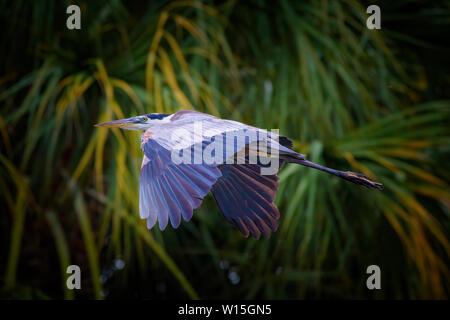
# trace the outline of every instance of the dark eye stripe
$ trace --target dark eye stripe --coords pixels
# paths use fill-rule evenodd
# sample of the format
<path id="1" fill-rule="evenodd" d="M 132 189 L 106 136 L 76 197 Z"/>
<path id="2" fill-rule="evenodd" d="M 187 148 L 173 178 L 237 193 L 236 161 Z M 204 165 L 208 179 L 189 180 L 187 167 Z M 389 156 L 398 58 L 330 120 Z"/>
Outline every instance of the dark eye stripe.
<path id="1" fill-rule="evenodd" d="M 155 120 L 160 120 L 168 116 L 168 114 L 149 114 L 147 115 L 150 119 Z"/>

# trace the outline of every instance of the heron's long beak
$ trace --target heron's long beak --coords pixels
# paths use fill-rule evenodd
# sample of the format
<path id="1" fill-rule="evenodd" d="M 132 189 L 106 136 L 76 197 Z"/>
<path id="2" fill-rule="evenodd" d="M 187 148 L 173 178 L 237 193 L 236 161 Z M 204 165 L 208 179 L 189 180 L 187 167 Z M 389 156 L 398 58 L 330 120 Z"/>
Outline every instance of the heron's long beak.
<path id="1" fill-rule="evenodd" d="M 130 118 L 112 121 L 101 123 L 94 125 L 97 127 L 116 128 L 132 129 L 138 126 L 139 123 L 135 117 L 131 118 Z"/>

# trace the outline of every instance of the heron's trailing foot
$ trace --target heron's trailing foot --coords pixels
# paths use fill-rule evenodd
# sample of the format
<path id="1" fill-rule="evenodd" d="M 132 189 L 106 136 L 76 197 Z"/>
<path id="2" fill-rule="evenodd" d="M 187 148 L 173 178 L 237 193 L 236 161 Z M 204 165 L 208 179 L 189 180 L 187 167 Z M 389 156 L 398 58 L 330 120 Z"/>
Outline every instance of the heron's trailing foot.
<path id="1" fill-rule="evenodd" d="M 307 160 L 294 158 L 294 159 L 291 158 L 287 161 L 300 164 L 309 167 L 326 172 L 333 175 L 337 176 L 343 179 L 351 182 L 357 184 L 362 185 L 368 188 L 372 188 L 382 190 L 384 186 L 380 183 L 374 182 L 368 179 L 368 177 L 362 174 L 348 171 L 340 171 L 326 167 L 320 165 L 313 162 Z"/>
<path id="2" fill-rule="evenodd" d="M 348 171 L 344 172 L 340 172 L 339 177 L 340 177 L 353 183 L 357 184 L 362 185 L 368 188 L 372 188 L 376 189 L 381 190 L 383 189 L 383 185 L 380 183 L 369 180 L 368 177 L 362 174 Z"/>

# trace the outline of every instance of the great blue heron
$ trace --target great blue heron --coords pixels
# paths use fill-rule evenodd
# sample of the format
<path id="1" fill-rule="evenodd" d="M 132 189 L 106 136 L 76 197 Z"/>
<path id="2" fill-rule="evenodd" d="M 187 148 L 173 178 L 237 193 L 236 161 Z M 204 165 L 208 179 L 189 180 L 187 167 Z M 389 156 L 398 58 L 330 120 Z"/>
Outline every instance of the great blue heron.
<path id="1" fill-rule="evenodd" d="M 382 189 L 382 184 L 371 181 L 362 174 L 346 171 L 340 171 L 318 165 L 305 159 L 305 156 L 292 150 L 292 141 L 281 135 L 234 121 L 221 119 L 214 116 L 195 111 L 183 110 L 170 115 L 154 113 L 98 124 L 99 127 L 118 127 L 124 129 L 145 131 L 141 137 L 141 148 L 144 154 L 140 175 L 140 192 L 139 199 L 140 215 L 142 219 L 147 219 L 147 226 L 150 230 L 158 221 L 160 230 L 166 229 L 169 219 L 174 229 L 179 226 L 182 218 L 187 222 L 192 218 L 193 210 L 200 206 L 204 197 L 211 191 L 226 220 L 238 228 L 247 238 L 249 234 L 258 239 L 261 233 L 266 237 L 270 237 L 270 231 L 276 231 L 280 214 L 274 203 L 278 186 L 277 171 L 263 175 L 262 170 L 267 167 L 267 162 L 263 163 L 261 159 L 277 160 L 280 168 L 285 162 L 295 163 L 323 171 L 352 182 L 370 188 Z M 190 151 L 195 155 L 198 150 L 205 151 L 215 140 L 223 142 L 225 137 L 225 144 L 234 147 L 214 151 L 212 155 L 220 154 L 219 161 L 193 161 L 192 155 L 183 162 L 173 158 Z M 258 157 L 256 162 L 249 161 L 251 155 Z M 240 144 L 235 140 L 243 137 Z"/>

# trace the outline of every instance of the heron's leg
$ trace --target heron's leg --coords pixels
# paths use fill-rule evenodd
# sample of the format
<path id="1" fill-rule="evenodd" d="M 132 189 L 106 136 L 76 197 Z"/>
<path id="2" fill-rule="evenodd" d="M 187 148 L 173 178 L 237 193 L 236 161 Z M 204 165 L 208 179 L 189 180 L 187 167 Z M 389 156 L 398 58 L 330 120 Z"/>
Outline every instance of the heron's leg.
<path id="1" fill-rule="evenodd" d="M 358 173 L 347 171 L 341 171 L 322 166 L 307 160 L 295 159 L 289 159 L 288 162 L 298 163 L 299 164 L 319 170 L 329 173 L 356 184 L 362 185 L 368 188 L 374 188 L 380 190 L 384 189 L 381 183 L 374 182 L 368 179 L 365 175 Z"/>

